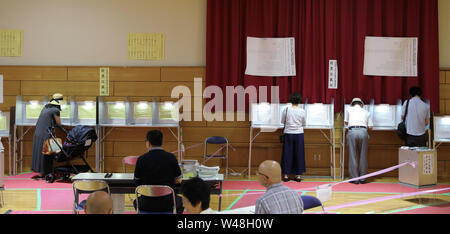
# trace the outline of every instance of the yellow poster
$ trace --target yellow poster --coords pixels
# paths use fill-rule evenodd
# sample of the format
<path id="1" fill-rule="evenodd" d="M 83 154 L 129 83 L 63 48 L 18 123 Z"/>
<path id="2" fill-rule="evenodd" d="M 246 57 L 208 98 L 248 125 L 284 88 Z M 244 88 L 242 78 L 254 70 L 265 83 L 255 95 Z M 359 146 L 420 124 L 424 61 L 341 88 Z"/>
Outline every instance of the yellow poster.
<path id="1" fill-rule="evenodd" d="M 23 31 L 21 30 L 0 30 L 0 56 L 5 57 L 19 57 L 23 55 Z"/>
<path id="2" fill-rule="evenodd" d="M 40 115 L 41 111 L 42 110 L 44 106 L 39 104 L 27 104 L 26 107 L 26 119 L 38 119 Z"/>
<path id="3" fill-rule="evenodd" d="M 60 118 L 66 119 L 70 119 L 70 105 L 61 105 Z"/>
<path id="4" fill-rule="evenodd" d="M 96 110 L 95 105 L 82 105 L 78 106 L 78 117 L 80 120 L 95 119 L 96 119 Z"/>
<path id="5" fill-rule="evenodd" d="M 101 69 L 100 67 L 100 96 L 109 96 L 109 68 L 102 67 Z"/>
<path id="6" fill-rule="evenodd" d="M 108 118 L 111 119 L 124 119 L 126 118 L 125 105 L 123 104 L 108 104 Z"/>
<path id="7" fill-rule="evenodd" d="M 152 106 L 147 103 L 139 103 L 135 105 L 134 106 L 134 118 L 137 119 L 151 119 L 152 117 Z"/>
<path id="8" fill-rule="evenodd" d="M 165 44 L 165 38 L 164 34 L 156 33 L 129 33 L 127 40 L 127 55 L 128 59 L 137 60 L 163 60 L 165 55 L 164 56 Z"/>
<path id="9" fill-rule="evenodd" d="M 7 130 L 7 125 L 6 116 L 0 116 L 0 130 Z"/>

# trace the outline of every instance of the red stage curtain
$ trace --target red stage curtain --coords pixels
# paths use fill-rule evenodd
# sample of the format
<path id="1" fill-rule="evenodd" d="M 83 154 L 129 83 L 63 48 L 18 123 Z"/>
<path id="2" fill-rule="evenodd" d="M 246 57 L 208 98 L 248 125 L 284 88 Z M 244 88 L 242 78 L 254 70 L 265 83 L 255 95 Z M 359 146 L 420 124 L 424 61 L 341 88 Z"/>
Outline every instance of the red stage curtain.
<path id="1" fill-rule="evenodd" d="M 430 100 L 432 111 L 439 112 L 438 1 L 434 0 L 244 0 L 207 0 L 207 47 L 206 84 L 220 86 L 225 91 L 225 86 L 268 86 L 277 85 L 280 89 L 280 101 L 286 103 L 291 92 L 298 91 L 311 103 L 330 103 L 334 98 L 336 111 L 342 111 L 344 100 L 347 104 L 353 97 L 361 97 L 366 103 L 374 98 L 376 104 L 384 103 L 396 104 L 398 99 L 407 100 L 409 88 L 416 85 L 422 87 L 425 98 Z M 364 40 L 366 36 L 405 37 L 419 37 L 419 77 L 405 78 L 363 76 Z M 296 55 L 297 77 L 257 77 L 245 75 L 246 59 L 246 36 L 259 37 L 296 37 Z M 331 58 L 338 60 L 339 72 L 339 86 L 337 90 L 328 90 L 328 62 Z"/>

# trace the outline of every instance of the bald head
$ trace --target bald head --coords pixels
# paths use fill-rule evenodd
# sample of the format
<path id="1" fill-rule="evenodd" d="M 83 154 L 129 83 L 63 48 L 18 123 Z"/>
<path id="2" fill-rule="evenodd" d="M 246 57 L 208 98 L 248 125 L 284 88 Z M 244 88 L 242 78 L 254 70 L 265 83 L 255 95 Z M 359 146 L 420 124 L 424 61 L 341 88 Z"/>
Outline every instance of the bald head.
<path id="1" fill-rule="evenodd" d="M 267 161 L 262 162 L 259 167 L 258 170 L 261 174 L 263 174 L 268 177 L 268 178 L 272 184 L 279 183 L 281 182 L 281 167 L 279 163 L 275 161 L 271 160 L 265 160 Z"/>
<path id="2" fill-rule="evenodd" d="M 97 191 L 91 194 L 90 194 L 87 200 L 85 207 L 85 213 L 88 214 L 112 214 L 112 200 L 111 196 L 107 193 L 103 191 Z"/>

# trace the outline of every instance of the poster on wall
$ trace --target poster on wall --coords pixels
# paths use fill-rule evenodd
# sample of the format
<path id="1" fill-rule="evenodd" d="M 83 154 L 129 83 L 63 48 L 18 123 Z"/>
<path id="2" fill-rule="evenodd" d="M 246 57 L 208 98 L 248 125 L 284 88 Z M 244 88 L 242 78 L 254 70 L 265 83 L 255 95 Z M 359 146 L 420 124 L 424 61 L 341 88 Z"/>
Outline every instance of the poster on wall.
<path id="1" fill-rule="evenodd" d="M 165 46 L 165 35 L 160 33 L 129 33 L 127 39 L 127 55 L 128 59 L 135 60 L 163 60 L 165 56 L 164 54 Z"/>
<path id="2" fill-rule="evenodd" d="M 23 31 L 21 30 L 1 30 L 0 28 L 0 57 L 19 57 L 23 56 Z"/>
<path id="3" fill-rule="evenodd" d="M 255 76 L 273 77 L 296 76 L 295 49 L 295 38 L 291 37 L 287 38 L 263 38 L 247 37 L 247 64 L 245 74 Z"/>
<path id="4" fill-rule="evenodd" d="M 0 103 L 3 103 L 4 99 L 3 84 L 4 83 L 3 80 L 3 75 L 0 74 Z"/>
<path id="5" fill-rule="evenodd" d="M 367 76 L 382 76 L 405 77 L 417 77 L 418 73 L 418 66 L 417 62 L 418 52 L 418 38 L 381 37 L 366 37 L 365 43 L 364 66 L 363 74 Z"/>

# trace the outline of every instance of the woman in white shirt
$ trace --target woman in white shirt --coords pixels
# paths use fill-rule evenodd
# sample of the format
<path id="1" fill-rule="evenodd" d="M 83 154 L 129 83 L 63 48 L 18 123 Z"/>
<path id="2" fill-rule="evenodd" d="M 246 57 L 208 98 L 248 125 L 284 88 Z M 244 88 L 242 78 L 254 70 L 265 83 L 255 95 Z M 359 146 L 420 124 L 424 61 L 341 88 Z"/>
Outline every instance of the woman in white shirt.
<path id="1" fill-rule="evenodd" d="M 283 110 L 281 121 L 284 125 L 284 135 L 282 155 L 281 166 L 282 167 L 283 181 L 289 181 L 289 175 L 295 175 L 294 180 L 298 182 L 302 181 L 301 176 L 306 171 L 305 160 L 304 137 L 304 133 L 303 128 L 306 124 L 305 111 L 298 106 L 301 102 L 301 96 L 298 92 L 291 95 L 289 102 L 293 105 Z"/>

